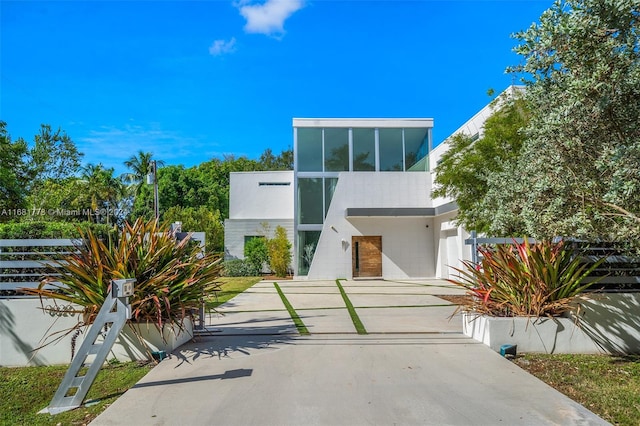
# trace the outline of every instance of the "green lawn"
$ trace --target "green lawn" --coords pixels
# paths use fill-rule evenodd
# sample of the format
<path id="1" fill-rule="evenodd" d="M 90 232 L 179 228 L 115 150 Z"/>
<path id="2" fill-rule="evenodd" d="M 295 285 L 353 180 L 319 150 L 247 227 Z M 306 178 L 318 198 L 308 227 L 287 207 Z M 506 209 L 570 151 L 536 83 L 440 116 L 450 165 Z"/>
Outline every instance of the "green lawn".
<path id="1" fill-rule="evenodd" d="M 133 362 L 105 366 L 99 373 L 87 396 L 86 401 L 97 400 L 96 404 L 52 416 L 48 414 L 36 414 L 41 410 L 48 406 L 60 383 L 66 371 L 69 366 L 51 366 L 12 368 L 0 367 L 0 421 L 0 425 L 83 425 L 87 424 L 150 371 L 154 364 L 141 364 Z"/>
<path id="2" fill-rule="evenodd" d="M 206 302 L 208 310 L 216 307 L 226 302 L 255 284 L 261 281 L 261 277 L 223 277 L 218 280 L 221 284 L 221 290 L 217 292 L 216 297 L 210 297 Z"/>
<path id="3" fill-rule="evenodd" d="M 614 425 L 640 425 L 640 356 L 632 356 L 622 357 L 598 355 L 560 355 L 526 354 L 516 358 L 515 362 L 521 367 Z"/>

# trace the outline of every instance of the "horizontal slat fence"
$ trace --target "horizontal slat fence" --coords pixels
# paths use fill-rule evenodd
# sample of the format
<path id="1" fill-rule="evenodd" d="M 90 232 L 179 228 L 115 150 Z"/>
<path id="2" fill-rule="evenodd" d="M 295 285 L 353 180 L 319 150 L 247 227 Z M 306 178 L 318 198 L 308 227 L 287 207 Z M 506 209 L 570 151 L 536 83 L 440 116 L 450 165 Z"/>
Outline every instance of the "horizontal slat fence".
<path id="1" fill-rule="evenodd" d="M 594 291 L 617 292 L 635 292 L 640 291 L 640 258 L 627 255 L 622 247 L 615 243 L 591 243 L 567 239 L 565 242 L 566 246 L 573 249 L 577 256 L 581 257 L 585 263 L 591 264 L 602 258 L 606 260 L 587 278 L 587 282 L 591 281 L 596 282 L 590 290 Z M 475 232 L 471 232 L 471 237 L 464 242 L 472 247 L 472 261 L 479 264 L 480 256 L 477 250 L 479 246 L 488 245 L 522 243 L 524 238 L 480 238 L 476 236 Z M 528 243 L 536 243 L 535 239 L 528 239 Z"/>
<path id="2" fill-rule="evenodd" d="M 55 263 L 54 260 L 59 259 L 68 254 L 75 252 L 78 245 L 83 243 L 81 239 L 0 239 L 0 297 L 26 297 L 17 290 L 21 288 L 34 288 L 39 285 L 49 266 Z M 49 275 L 55 277 L 55 273 Z"/>

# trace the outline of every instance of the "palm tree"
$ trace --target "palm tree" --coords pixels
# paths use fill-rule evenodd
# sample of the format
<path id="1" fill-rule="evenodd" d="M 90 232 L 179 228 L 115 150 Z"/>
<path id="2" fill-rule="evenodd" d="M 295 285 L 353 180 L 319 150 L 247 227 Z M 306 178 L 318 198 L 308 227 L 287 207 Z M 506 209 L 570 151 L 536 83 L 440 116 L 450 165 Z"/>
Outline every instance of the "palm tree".
<path id="1" fill-rule="evenodd" d="M 145 181 L 146 177 L 151 171 L 152 158 L 153 154 L 150 152 L 145 152 L 140 150 L 137 155 L 132 156 L 130 159 L 124 162 L 125 166 L 129 168 L 131 172 L 124 175 L 124 179 L 131 187 L 135 188 L 135 195 L 139 194 L 142 186 Z M 163 166 L 165 162 L 161 161 L 156 161 L 157 166 Z"/>
<path id="2" fill-rule="evenodd" d="M 105 207 L 110 210 L 114 209 L 122 193 L 118 179 L 113 176 L 114 168 L 106 168 L 100 163 L 96 165 L 90 163 L 82 169 L 82 174 L 81 179 L 86 185 L 86 191 L 84 195 L 89 197 L 91 208 L 96 214 L 96 222 L 100 221 L 98 214 L 100 208 Z M 111 213 L 109 210 L 105 216 L 108 224 Z"/>
<path id="3" fill-rule="evenodd" d="M 135 206 L 137 198 L 141 196 L 142 189 L 147 175 L 153 171 L 152 163 L 155 162 L 152 158 L 153 154 L 150 152 L 145 152 L 140 150 L 137 155 L 133 156 L 128 160 L 123 163 L 131 170 L 131 172 L 123 175 L 122 180 L 128 183 L 128 187 L 127 188 L 131 202 L 131 206 Z M 155 161 L 156 165 L 156 168 L 164 165 L 164 161 Z M 148 208 L 150 206 L 146 203 Z"/>

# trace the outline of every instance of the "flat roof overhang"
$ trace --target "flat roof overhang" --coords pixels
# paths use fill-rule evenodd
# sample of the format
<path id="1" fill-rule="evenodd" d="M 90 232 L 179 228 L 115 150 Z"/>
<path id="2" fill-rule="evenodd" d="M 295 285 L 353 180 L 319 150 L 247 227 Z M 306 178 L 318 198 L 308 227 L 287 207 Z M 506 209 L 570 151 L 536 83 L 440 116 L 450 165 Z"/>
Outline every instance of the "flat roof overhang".
<path id="1" fill-rule="evenodd" d="M 354 218 L 375 217 L 379 218 L 392 217 L 396 218 L 407 217 L 433 217 L 448 213 L 457 210 L 458 206 L 454 201 L 449 203 L 435 207 L 426 207 L 422 208 L 408 207 L 376 208 L 346 208 L 346 218 Z"/>
<path id="2" fill-rule="evenodd" d="M 353 128 L 369 128 L 373 127 L 382 128 L 433 128 L 433 118 L 293 118 L 293 127 L 324 127 Z"/>

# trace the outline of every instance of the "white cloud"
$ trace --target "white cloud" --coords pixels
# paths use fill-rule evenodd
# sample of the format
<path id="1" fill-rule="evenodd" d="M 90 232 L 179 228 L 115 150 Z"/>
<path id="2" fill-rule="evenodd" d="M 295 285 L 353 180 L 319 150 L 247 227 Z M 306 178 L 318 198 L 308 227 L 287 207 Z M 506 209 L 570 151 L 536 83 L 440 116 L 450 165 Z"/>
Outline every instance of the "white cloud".
<path id="1" fill-rule="evenodd" d="M 235 47 L 236 41 L 235 37 L 232 37 L 229 41 L 221 40 L 215 40 L 209 48 L 209 53 L 214 56 L 216 56 L 224 54 L 231 53 L 235 51 Z"/>
<path id="2" fill-rule="evenodd" d="M 284 33 L 283 22 L 295 12 L 303 7 L 303 0 L 267 0 L 266 2 L 258 4 L 249 4 L 245 2 L 236 3 L 241 15 L 247 20 L 244 30 L 248 33 L 259 33 L 269 35 L 280 35 Z"/>

